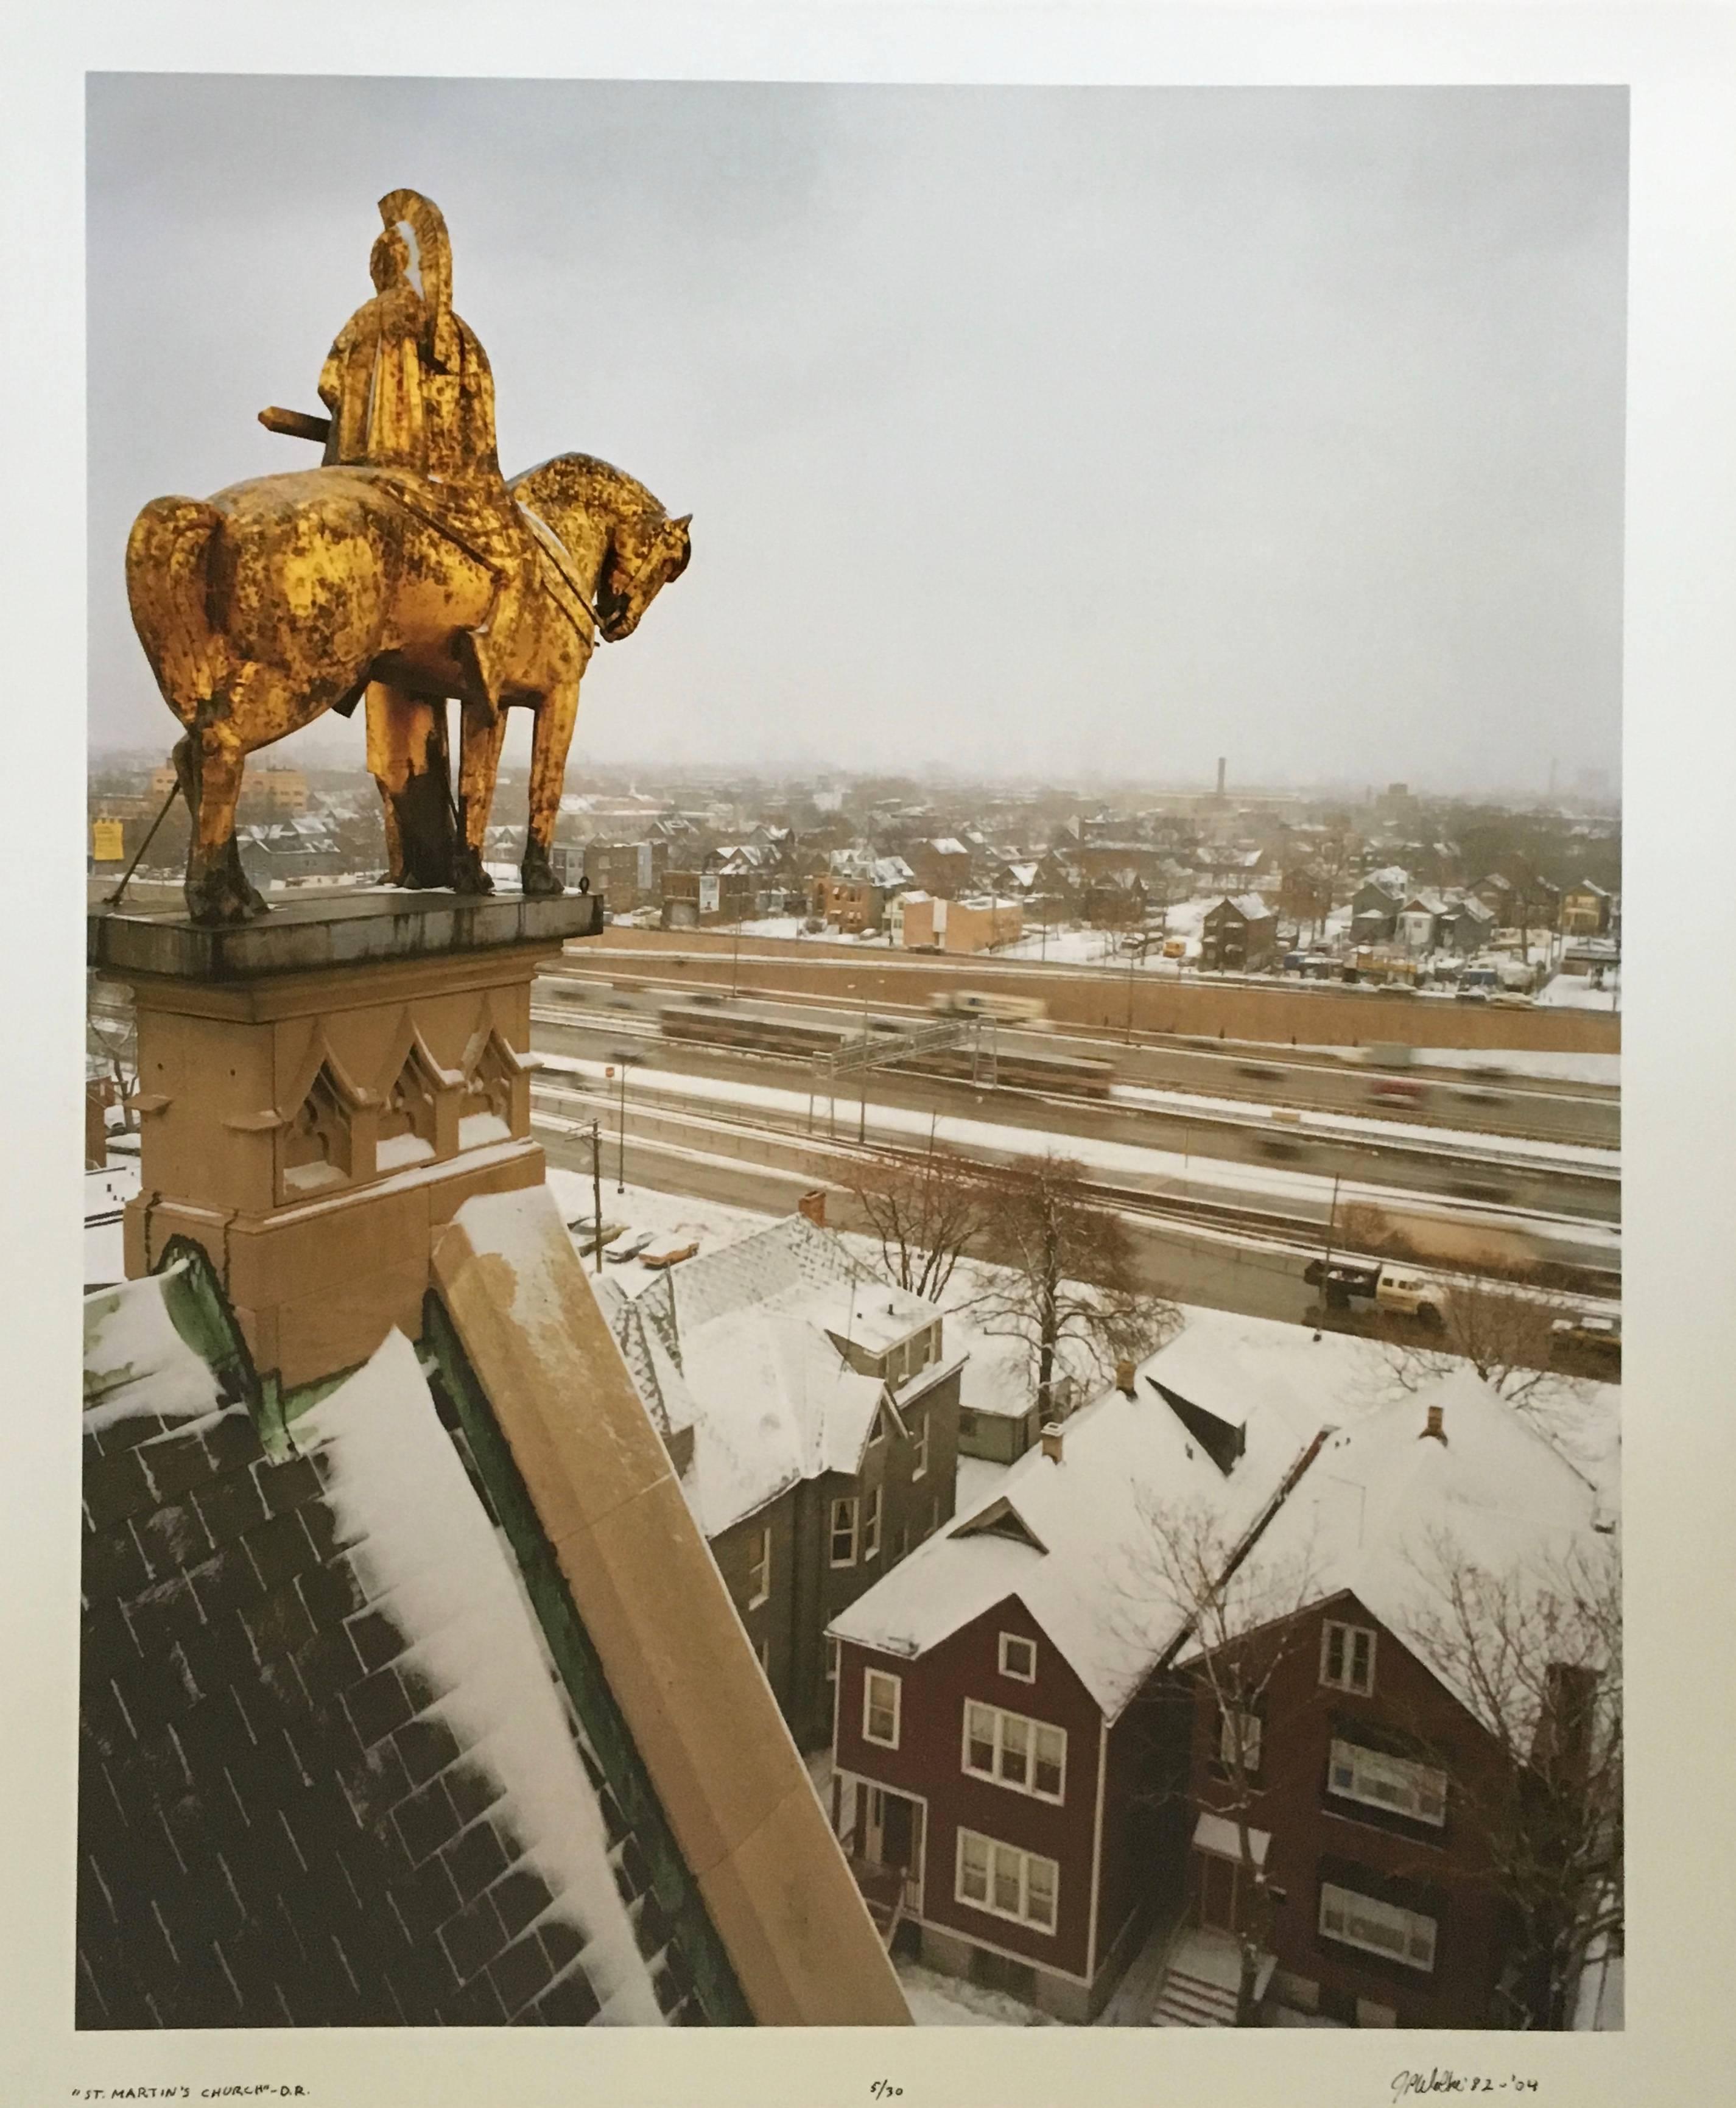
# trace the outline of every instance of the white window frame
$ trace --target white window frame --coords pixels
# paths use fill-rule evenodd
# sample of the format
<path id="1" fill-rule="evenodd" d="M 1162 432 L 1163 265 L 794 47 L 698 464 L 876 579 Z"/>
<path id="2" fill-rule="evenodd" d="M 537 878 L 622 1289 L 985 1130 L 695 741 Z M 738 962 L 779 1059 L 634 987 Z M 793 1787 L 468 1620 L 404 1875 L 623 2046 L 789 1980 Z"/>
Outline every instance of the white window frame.
<path id="1" fill-rule="evenodd" d="M 1433 1918 L 1335 1885 L 1321 1883 L 1318 1930 L 1323 1937 L 1430 1975 L 1435 1971 L 1439 1923 Z M 1352 1913 L 1360 1913 L 1365 1923 L 1385 1924 L 1398 1936 L 1399 1945 L 1359 1935 L 1352 1927 Z M 1425 1948 L 1426 1957 L 1411 1952 L 1414 1945 Z M 1328 1921 L 1336 1916 L 1336 1926 Z"/>
<path id="2" fill-rule="evenodd" d="M 858 1532 L 858 1503 L 855 1497 L 839 1497 L 833 1500 L 831 1506 L 829 1540 L 829 1565 L 834 1570 L 854 1567 L 857 1563 Z M 839 1557 L 837 1549 L 840 1537 L 847 1537 L 849 1549 L 846 1556 Z M 839 1516 L 841 1511 L 847 1511 L 847 1521 L 841 1525 Z"/>
<path id="3" fill-rule="evenodd" d="M 901 1723 L 901 1678 L 890 1672 L 870 1668 L 864 1669 L 863 1692 L 862 1739 L 870 1745 L 896 1750 L 899 1747 Z M 890 1705 L 882 1704 L 879 1709 L 890 1710 L 891 1720 L 891 1736 L 877 1735 L 872 1731 L 873 1717 L 876 1709 L 875 1688 L 877 1684 L 891 1687 Z"/>
<path id="4" fill-rule="evenodd" d="M 756 1609 L 769 1600 L 772 1565 L 772 1531 L 769 1524 L 761 1529 L 759 1556 L 750 1561 L 748 1573 L 749 1592 L 747 1609 Z"/>
<path id="5" fill-rule="evenodd" d="M 1328 1793 L 1335 1799 L 1348 1799 L 1437 1827 L 1445 1826 L 1449 1776 L 1439 1768 L 1335 1737 L 1329 1746 Z M 1383 1782 L 1394 1790 L 1384 1794 L 1378 1790 Z M 1424 1805 L 1425 1799 L 1435 1804 L 1432 1810 Z M 1340 1772 L 1348 1773 L 1347 1780 L 1341 1783 Z"/>
<path id="6" fill-rule="evenodd" d="M 877 1406 L 873 1423 L 868 1439 L 868 1447 L 873 1448 L 884 1442 L 886 1432 L 884 1412 L 881 1408 Z"/>
<path id="7" fill-rule="evenodd" d="M 966 1775 L 1057 1806 L 1066 1804 L 1067 1733 L 1065 1728 L 967 1696 L 964 1702 L 960 1767 Z M 1059 1786 L 1052 1792 L 1036 1785 L 1038 1736 L 1058 1737 Z M 1002 1768 L 1007 1749 L 1008 1723 L 1025 1732 L 1026 1780 L 1007 1777 Z M 981 1768 L 972 1762 L 972 1710 L 993 1716 L 990 1735 L 978 1738 L 990 1741 L 992 1752 L 988 1769 Z"/>
<path id="8" fill-rule="evenodd" d="M 863 1563 L 877 1559 L 881 1541 L 882 1489 L 877 1485 L 869 1489 L 866 1495 L 862 1519 L 861 1555 Z"/>
<path id="9" fill-rule="evenodd" d="M 926 1408 L 913 1423 L 912 1435 L 916 1446 L 915 1460 L 912 1466 L 911 1477 L 913 1483 L 926 1475 L 929 1461 L 930 1417 Z"/>
<path id="10" fill-rule="evenodd" d="M 1057 1861 L 1004 1843 L 961 1826 L 958 1831 L 955 1849 L 955 1901 L 968 1908 L 1024 1926 L 1034 1931 L 1053 1937 L 1058 1924 L 1058 1892 L 1060 1868 Z M 1020 1908 L 1011 1911 L 994 1901 L 997 1854 L 1007 1855 L 1017 1863 Z M 1049 1921 L 1030 1915 L 1030 1870 L 1033 1861 L 1048 1870 Z M 967 1843 L 983 1848 L 985 1893 L 981 1897 L 967 1892 L 964 1881 Z"/>
<path id="11" fill-rule="evenodd" d="M 1002 1675 L 1026 1684 L 1035 1683 L 1037 1673 L 1037 1645 L 1035 1641 L 1021 1635 L 1001 1632 L 998 1637 L 999 1670 Z M 1028 1671 L 1012 1667 L 1012 1651 L 1015 1649 L 1027 1649 L 1030 1665 Z"/>
<path id="12" fill-rule="evenodd" d="M 1233 1715 L 1239 1711 L 1242 1723 L 1242 1768 L 1247 1776 L 1256 1776 L 1260 1769 L 1263 1745 L 1263 1724 L 1260 1714 L 1243 1709 L 1220 1707 L 1219 1759 L 1222 1768 L 1233 1775 L 1237 1767 L 1235 1741 L 1232 1726 Z"/>
<path id="13" fill-rule="evenodd" d="M 1358 1696 L 1371 1696 L 1374 1691 L 1378 1634 L 1373 1628 L 1333 1620 L 1323 1620 L 1319 1682 L 1324 1687 L 1339 1689 Z M 1356 1637 L 1359 1637 L 1367 1641 L 1366 1680 L 1358 1682 L 1353 1676 Z M 1335 1678 L 1330 1672 L 1333 1635 L 1342 1635 L 1341 1664 L 1347 1673 Z"/>

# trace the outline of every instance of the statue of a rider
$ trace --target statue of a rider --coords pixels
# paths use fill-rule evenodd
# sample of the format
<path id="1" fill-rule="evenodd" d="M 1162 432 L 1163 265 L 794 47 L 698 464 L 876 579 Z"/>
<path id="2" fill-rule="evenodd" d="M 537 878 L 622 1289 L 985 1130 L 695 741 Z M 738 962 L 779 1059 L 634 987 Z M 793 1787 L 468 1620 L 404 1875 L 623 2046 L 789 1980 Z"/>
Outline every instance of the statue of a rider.
<path id="1" fill-rule="evenodd" d="M 380 200 L 384 231 L 373 245 L 369 267 L 376 292 L 339 331 L 319 377 L 318 393 L 331 414 L 324 457 L 327 465 L 368 468 L 401 505 L 444 534 L 492 573 L 495 587 L 485 623 L 453 637 L 453 655 L 469 673 L 470 703 L 495 721 L 510 696 L 524 648 L 537 583 L 589 646 L 591 615 L 566 549 L 512 498 L 498 462 L 493 376 L 484 347 L 452 305 L 450 239 L 440 209 L 418 192 L 404 188 Z M 444 713 L 375 682 L 367 695 L 368 764 L 384 791 L 390 876 L 400 881 L 443 883 L 452 852 L 450 788 Z"/>

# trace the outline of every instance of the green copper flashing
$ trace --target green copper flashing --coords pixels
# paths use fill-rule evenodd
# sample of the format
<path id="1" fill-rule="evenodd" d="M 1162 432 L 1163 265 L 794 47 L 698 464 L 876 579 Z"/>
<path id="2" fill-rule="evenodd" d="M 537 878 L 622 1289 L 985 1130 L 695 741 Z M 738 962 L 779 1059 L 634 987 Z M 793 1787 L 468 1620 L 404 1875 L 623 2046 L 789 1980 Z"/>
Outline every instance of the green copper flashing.
<path id="1" fill-rule="evenodd" d="M 422 1347 L 455 1411 L 497 1517 L 513 1550 L 557 1668 L 610 1786 L 647 1858 L 654 1892 L 672 1924 L 694 1979 L 695 1993 L 708 2024 L 730 2025 L 755 2024 L 728 1956 L 679 1851 L 506 1441 L 444 1306 L 431 1290 L 425 1299 Z"/>

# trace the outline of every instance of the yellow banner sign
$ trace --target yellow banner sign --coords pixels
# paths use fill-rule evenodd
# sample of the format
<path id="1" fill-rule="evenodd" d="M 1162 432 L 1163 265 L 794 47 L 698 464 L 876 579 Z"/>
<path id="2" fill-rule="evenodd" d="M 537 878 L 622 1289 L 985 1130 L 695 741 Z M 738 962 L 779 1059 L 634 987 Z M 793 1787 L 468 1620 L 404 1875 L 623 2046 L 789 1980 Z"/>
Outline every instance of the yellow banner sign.
<path id="1" fill-rule="evenodd" d="M 115 819 L 97 819 L 92 822 L 92 856 L 96 862 L 120 862 L 124 858 L 124 832 L 123 822 Z"/>

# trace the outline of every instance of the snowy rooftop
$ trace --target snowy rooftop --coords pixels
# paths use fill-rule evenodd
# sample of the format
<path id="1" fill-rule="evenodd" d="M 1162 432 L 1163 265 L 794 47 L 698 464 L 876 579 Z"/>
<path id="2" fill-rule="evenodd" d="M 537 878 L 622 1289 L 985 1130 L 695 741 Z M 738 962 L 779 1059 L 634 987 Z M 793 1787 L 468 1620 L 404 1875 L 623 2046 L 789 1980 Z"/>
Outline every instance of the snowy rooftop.
<path id="1" fill-rule="evenodd" d="M 1411 1640 L 1432 1601 L 1438 1545 L 1492 1574 L 1542 1575 L 1561 1561 L 1596 1546 L 1595 1527 L 1608 1514 L 1590 1481 L 1518 1410 L 1497 1396 L 1468 1365 L 1459 1367 L 1414 1395 L 1398 1399 L 1335 1432 L 1260 1538 L 1243 1572 L 1256 1592 L 1260 1573 L 1305 1570 L 1313 1601 L 1350 1592 L 1387 1628 Z M 1444 1441 L 1427 1433 L 1430 1408 L 1440 1408 Z"/>
<path id="2" fill-rule="evenodd" d="M 838 1238 L 796 1215 L 684 1264 L 633 1298 L 607 1281 L 593 1285 L 647 1409 L 665 1433 L 691 1426 L 693 1455 L 681 1481 L 692 1511 L 708 1537 L 756 1511 L 797 1480 L 830 1471 L 855 1471 L 886 1387 L 882 1380 L 852 1370 L 835 1341 L 851 1341 L 877 1356 L 935 1322 L 940 1313 L 926 1301 L 863 1277 Z M 925 1388 L 942 1372 L 932 1361 L 903 1390 Z"/>
<path id="3" fill-rule="evenodd" d="M 1180 1631 L 1180 1617 L 1152 1595 L 1149 1568 L 1150 1512 L 1155 1502 L 1181 1502 L 1207 1509 L 1232 1539 L 1251 1526 L 1319 1430 L 1316 1414 L 1269 1371 L 1255 1381 L 1228 1355 L 1214 1371 L 1203 1349 L 1172 1370 L 1164 1349 L 1141 1366 L 1132 1398 L 1113 1390 L 1065 1423 L 1059 1462 L 1035 1448 L 1008 1471 L 987 1503 L 928 1541 L 849 1608 L 829 1628 L 836 1637 L 907 1658 L 923 1653 L 1011 1596 L 1021 1601 L 1107 1714 L 1117 1715 Z M 1184 1369 L 1191 1388 L 1187 1403 L 1240 1439 L 1242 1452 L 1225 1470 L 1155 1385 L 1157 1378 L 1179 1392 Z"/>

